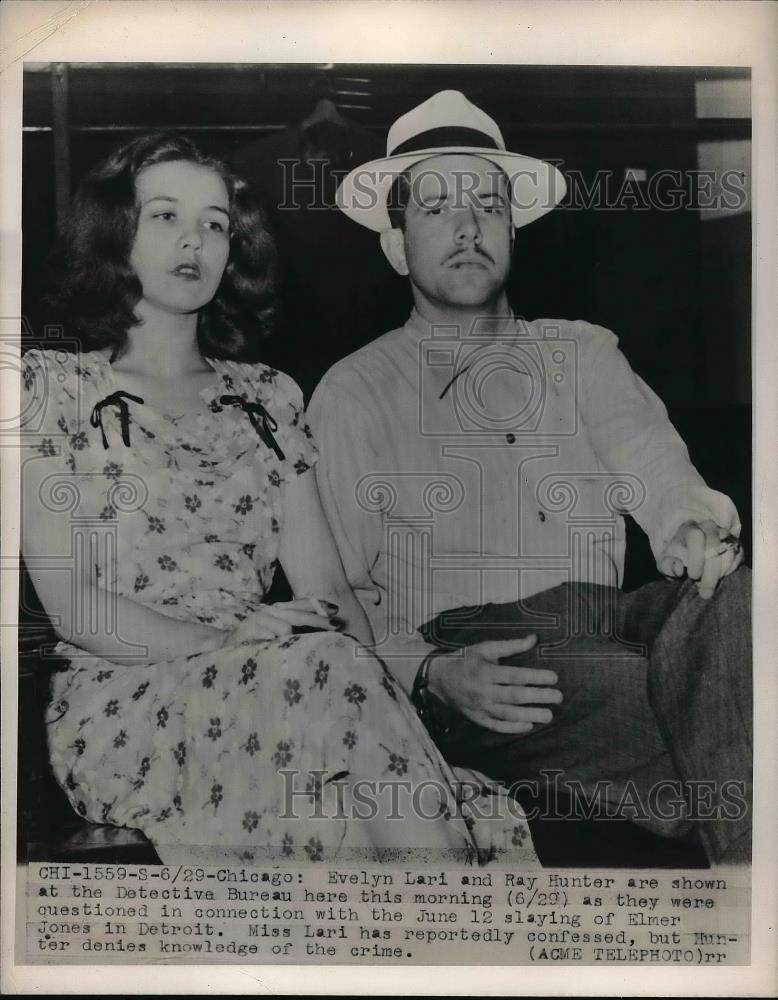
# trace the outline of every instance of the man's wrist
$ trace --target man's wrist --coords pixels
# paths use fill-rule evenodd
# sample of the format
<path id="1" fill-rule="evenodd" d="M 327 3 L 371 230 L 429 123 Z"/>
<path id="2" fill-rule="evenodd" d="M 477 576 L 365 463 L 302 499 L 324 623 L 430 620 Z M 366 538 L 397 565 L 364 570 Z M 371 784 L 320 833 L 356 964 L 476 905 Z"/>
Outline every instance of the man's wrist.
<path id="1" fill-rule="evenodd" d="M 414 683 L 414 692 L 426 698 L 429 694 L 442 701 L 446 700 L 444 691 L 441 685 L 441 676 L 445 672 L 441 670 L 442 663 L 450 654 L 448 650 L 434 649 L 425 655 L 418 669 Z"/>
<path id="2" fill-rule="evenodd" d="M 441 671 L 442 662 L 447 655 L 444 651 L 436 650 L 425 658 L 427 665 L 426 669 L 427 689 L 430 694 L 441 700 L 444 700 L 444 694 L 440 684 L 442 669 Z"/>
<path id="3" fill-rule="evenodd" d="M 441 662 L 451 655 L 449 651 L 435 648 L 425 656 L 418 669 L 414 682 L 411 700 L 421 720 L 435 738 L 448 735 L 451 731 L 450 710 L 446 710 L 448 700 L 439 684 L 441 674 L 446 673 L 440 669 Z"/>
<path id="4" fill-rule="evenodd" d="M 424 716 L 427 710 L 429 690 L 429 673 L 434 653 L 434 651 L 425 655 L 420 664 L 415 676 L 411 693 L 411 700 L 420 716 Z"/>

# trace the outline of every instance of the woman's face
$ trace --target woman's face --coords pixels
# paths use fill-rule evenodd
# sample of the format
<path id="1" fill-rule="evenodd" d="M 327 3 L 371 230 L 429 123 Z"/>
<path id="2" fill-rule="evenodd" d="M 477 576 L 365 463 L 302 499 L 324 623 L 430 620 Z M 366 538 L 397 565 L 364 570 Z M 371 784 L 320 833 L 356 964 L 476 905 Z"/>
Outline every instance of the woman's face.
<path id="1" fill-rule="evenodd" d="M 216 293 L 229 257 L 229 196 L 222 178 L 211 168 L 184 161 L 170 161 L 149 166 L 140 171 L 136 179 L 136 190 L 139 213 L 137 229 L 129 261 L 141 283 L 145 303 L 162 312 L 178 314 L 192 313 L 206 305 Z"/>

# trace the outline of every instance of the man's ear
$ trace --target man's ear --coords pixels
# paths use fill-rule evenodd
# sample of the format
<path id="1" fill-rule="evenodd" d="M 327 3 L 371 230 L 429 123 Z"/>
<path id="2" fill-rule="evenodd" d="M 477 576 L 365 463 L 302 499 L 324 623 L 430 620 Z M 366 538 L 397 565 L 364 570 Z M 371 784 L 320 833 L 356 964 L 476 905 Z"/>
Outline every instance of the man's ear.
<path id="1" fill-rule="evenodd" d="M 382 249 L 387 259 L 395 271 L 400 275 L 407 276 L 409 271 L 405 253 L 405 239 L 403 231 L 397 227 L 381 232 L 380 241 Z"/>

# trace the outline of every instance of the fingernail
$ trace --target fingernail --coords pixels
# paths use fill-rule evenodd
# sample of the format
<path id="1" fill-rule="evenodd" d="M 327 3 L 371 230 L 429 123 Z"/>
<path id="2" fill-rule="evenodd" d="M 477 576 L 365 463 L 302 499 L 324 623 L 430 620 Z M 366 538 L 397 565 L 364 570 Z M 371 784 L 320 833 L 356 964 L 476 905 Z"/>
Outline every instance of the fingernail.
<path id="1" fill-rule="evenodd" d="M 308 599 L 315 613 L 321 617 L 328 617 L 327 613 L 321 602 L 316 598 L 311 595 Z"/>
<path id="2" fill-rule="evenodd" d="M 339 607 L 331 602 L 311 596 L 308 598 L 313 608 L 315 613 L 323 617 L 330 618 L 339 610 Z"/>

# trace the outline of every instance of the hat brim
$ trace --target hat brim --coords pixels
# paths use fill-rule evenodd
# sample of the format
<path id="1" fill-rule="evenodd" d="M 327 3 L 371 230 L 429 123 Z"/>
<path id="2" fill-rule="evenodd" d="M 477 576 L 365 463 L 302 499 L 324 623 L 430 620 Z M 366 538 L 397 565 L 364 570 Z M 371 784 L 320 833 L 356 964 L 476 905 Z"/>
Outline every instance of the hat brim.
<path id="1" fill-rule="evenodd" d="M 511 186 L 511 214 L 514 227 L 519 228 L 537 220 L 555 207 L 566 194 L 566 182 L 560 171 L 553 165 L 541 160 L 502 150 L 458 146 L 422 150 L 373 160 L 354 168 L 343 180 L 336 193 L 336 202 L 340 210 L 356 222 L 376 232 L 382 232 L 392 228 L 387 208 L 387 198 L 391 185 L 399 174 L 425 159 L 448 154 L 466 154 L 484 158 L 500 167 L 508 176 Z"/>

